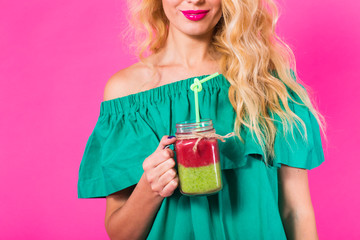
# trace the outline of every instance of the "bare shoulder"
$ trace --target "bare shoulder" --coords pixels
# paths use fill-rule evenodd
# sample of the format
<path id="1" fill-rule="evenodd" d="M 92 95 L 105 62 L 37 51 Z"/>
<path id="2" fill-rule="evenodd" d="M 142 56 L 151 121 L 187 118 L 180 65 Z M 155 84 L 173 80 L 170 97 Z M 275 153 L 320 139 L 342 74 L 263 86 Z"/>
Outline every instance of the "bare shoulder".
<path id="1" fill-rule="evenodd" d="M 139 86 L 141 86 L 142 82 L 149 70 L 146 65 L 140 62 L 138 62 L 117 72 L 108 80 L 105 86 L 103 98 L 104 102 L 105 101 L 126 96 L 132 94 L 139 92 Z"/>

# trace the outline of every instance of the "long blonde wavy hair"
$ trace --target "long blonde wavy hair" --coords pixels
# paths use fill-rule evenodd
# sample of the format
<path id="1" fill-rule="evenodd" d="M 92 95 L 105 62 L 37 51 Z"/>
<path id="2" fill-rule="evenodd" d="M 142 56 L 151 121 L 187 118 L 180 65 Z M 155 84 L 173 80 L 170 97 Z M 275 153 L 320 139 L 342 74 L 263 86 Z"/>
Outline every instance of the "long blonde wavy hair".
<path id="1" fill-rule="evenodd" d="M 305 89 L 299 83 L 299 78 L 297 74 L 294 54 L 288 45 L 276 34 L 275 29 L 279 15 L 277 6 L 273 0 L 222 0 L 222 17 L 215 27 L 211 42 L 214 49 L 221 54 L 220 61 L 220 70 L 231 85 L 229 89 L 229 99 L 236 113 L 234 131 L 241 140 L 241 131 L 244 126 L 250 129 L 253 137 L 259 143 L 265 154 L 265 162 L 268 163 L 268 159 L 275 156 L 274 145 L 277 129 L 274 123 L 274 115 L 278 116 L 282 124 L 284 135 L 290 133 L 294 137 L 294 126 L 300 133 L 305 141 L 307 141 L 306 127 L 304 121 L 289 108 L 289 99 L 297 104 L 306 106 L 316 118 L 323 133 L 325 132 L 325 122 L 323 117 L 314 107 Z M 128 0 L 131 16 L 130 23 L 136 30 L 136 50 L 140 60 L 144 60 L 144 53 L 157 54 L 165 44 L 168 34 L 169 21 L 164 13 L 161 0 L 139 0 L 142 1 Z M 289 93 L 289 89 L 300 98 L 301 102 L 297 102 Z"/>

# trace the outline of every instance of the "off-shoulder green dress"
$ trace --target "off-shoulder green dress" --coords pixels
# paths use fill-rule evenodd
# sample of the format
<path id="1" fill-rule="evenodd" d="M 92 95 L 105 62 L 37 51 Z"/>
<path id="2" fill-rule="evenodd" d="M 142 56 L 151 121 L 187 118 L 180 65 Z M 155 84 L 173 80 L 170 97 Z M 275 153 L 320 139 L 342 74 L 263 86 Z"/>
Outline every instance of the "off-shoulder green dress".
<path id="1" fill-rule="evenodd" d="M 286 135 L 287 141 L 281 131 L 282 127 L 278 125 L 278 132 L 275 142 L 275 157 L 270 165 L 265 165 L 263 152 L 247 130 L 242 131 L 243 143 L 234 136 L 224 143 L 219 141 L 219 147 L 222 171 L 223 189 L 216 195 L 191 197 L 182 195 L 177 189 L 172 196 L 164 199 L 153 223 L 148 239 L 177 239 L 186 240 L 197 239 L 201 240 L 214 239 L 247 239 L 251 240 L 262 239 L 280 240 L 286 238 L 278 207 L 278 170 L 282 164 L 298 168 L 311 169 L 320 165 L 324 160 L 319 127 L 315 118 L 306 107 L 290 102 L 290 107 L 305 123 L 307 128 L 308 142 L 305 142 L 299 133 L 295 131 L 294 139 Z M 162 136 L 175 134 L 175 124 L 182 121 L 195 119 L 193 92 L 189 89 L 195 77 L 190 78 L 124 97 L 102 102 L 100 108 L 100 115 L 93 131 L 88 140 L 79 170 L 78 191 L 79 198 L 88 198 L 103 197 L 138 183 L 143 172 L 142 163 L 157 147 Z M 222 74 L 202 84 L 203 89 L 199 96 L 201 118 L 212 118 L 217 134 L 224 135 L 233 131 L 235 114 L 228 98 L 229 81 Z M 201 79 L 209 75 L 195 76 Z M 294 95 L 295 100 L 301 100 Z"/>

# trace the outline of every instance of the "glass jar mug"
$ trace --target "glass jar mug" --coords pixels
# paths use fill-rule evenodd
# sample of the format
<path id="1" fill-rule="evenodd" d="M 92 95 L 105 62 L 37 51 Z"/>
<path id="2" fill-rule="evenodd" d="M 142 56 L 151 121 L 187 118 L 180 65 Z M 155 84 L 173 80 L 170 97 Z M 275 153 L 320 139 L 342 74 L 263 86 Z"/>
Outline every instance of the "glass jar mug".
<path id="1" fill-rule="evenodd" d="M 178 174 L 180 182 L 180 190 L 183 195 L 204 195 L 216 193 L 222 189 L 221 172 L 219 151 L 217 138 L 211 137 L 211 133 L 215 133 L 212 122 L 212 120 L 206 119 L 197 122 L 186 121 L 176 124 L 176 134 L 177 140 L 175 144 L 175 148 L 178 170 Z"/>

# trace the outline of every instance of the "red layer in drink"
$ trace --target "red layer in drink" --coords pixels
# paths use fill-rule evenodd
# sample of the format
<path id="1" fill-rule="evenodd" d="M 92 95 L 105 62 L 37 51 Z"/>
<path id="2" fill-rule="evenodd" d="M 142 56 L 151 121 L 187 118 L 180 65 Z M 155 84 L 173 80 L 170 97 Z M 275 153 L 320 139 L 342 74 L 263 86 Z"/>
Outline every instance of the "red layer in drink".
<path id="1" fill-rule="evenodd" d="M 177 158 L 177 162 L 185 167 L 198 167 L 205 166 L 219 162 L 218 146 L 217 139 L 213 138 L 214 139 L 204 139 L 200 140 L 197 146 L 197 149 L 194 153 L 193 148 L 195 144 L 198 139 L 194 139 L 178 140 L 175 145 Z"/>

